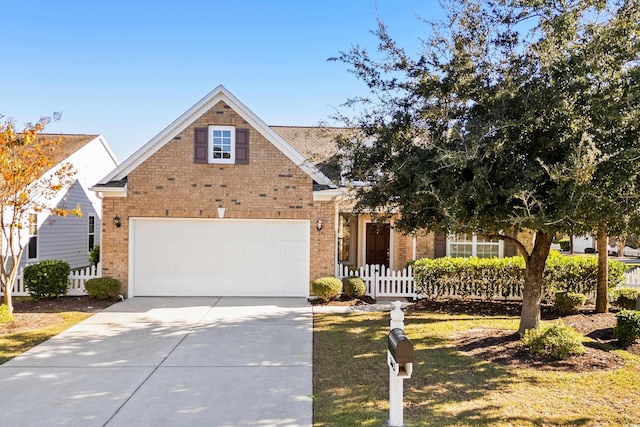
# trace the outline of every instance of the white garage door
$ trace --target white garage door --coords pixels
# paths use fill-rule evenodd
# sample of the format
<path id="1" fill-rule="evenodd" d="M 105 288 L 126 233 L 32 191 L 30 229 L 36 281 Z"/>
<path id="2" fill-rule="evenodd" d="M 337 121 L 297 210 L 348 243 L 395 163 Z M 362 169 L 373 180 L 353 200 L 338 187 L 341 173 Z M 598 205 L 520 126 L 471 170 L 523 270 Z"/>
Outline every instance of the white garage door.
<path id="1" fill-rule="evenodd" d="M 157 219 L 135 218 L 130 221 L 130 290 L 134 296 L 308 296 L 310 222 L 306 220 L 247 220 L 225 219 L 202 220 L 192 219 Z"/>

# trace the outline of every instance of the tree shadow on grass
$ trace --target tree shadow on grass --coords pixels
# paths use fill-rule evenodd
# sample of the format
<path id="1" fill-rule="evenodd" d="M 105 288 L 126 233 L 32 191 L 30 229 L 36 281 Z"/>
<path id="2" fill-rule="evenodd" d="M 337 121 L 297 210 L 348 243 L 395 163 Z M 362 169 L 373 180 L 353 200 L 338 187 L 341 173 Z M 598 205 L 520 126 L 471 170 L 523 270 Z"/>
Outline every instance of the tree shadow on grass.
<path id="1" fill-rule="evenodd" d="M 315 317 L 314 342 L 314 426 L 335 426 L 360 425 L 383 426 L 388 418 L 389 373 L 386 361 L 388 321 L 388 313 L 369 313 L 365 315 L 323 315 Z M 593 421 L 582 417 L 555 420 L 519 416 L 520 411 L 509 411 L 488 397 L 502 389 L 507 407 L 509 387 L 518 380 L 507 367 L 464 355 L 447 340 L 427 333 L 414 341 L 415 358 L 413 377 L 404 381 L 405 396 L 404 417 L 406 425 L 419 426 L 475 425 L 482 426 L 518 424 L 529 425 L 586 425 Z M 443 319 L 423 318 L 419 320 L 412 319 L 412 326 L 447 321 Z"/>

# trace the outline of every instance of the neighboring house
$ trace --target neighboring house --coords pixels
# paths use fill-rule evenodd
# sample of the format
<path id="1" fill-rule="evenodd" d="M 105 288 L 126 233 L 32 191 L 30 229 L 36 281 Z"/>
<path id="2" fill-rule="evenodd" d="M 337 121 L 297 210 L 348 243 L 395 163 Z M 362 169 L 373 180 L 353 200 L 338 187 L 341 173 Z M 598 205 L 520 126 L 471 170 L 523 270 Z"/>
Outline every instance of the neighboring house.
<path id="1" fill-rule="evenodd" d="M 408 261 L 421 258 L 435 258 L 449 256 L 503 257 L 517 255 L 515 245 L 498 240 L 490 240 L 473 234 L 451 235 L 438 235 L 421 231 L 414 236 L 400 233 L 393 229 L 393 216 L 390 223 L 377 223 L 370 214 L 353 214 L 353 202 L 346 197 L 340 202 L 337 223 L 337 262 L 355 268 L 368 264 L 384 265 L 393 270 L 402 269 Z M 343 128 L 271 126 L 272 128 L 307 158 L 336 182 L 344 185 L 344 180 L 340 174 L 340 161 L 337 155 L 336 137 L 340 135 L 348 138 L 354 131 Z"/>
<path id="2" fill-rule="evenodd" d="M 72 164 L 76 173 L 71 187 L 59 192 L 50 204 L 63 209 L 72 209 L 80 204 L 82 217 L 71 215 L 62 217 L 43 212 L 29 214 L 28 240 L 20 262 L 21 266 L 49 259 L 65 260 L 74 268 L 89 266 L 89 251 L 96 245 L 100 244 L 101 210 L 101 200 L 88 188 L 119 163 L 102 135 L 47 134 L 39 134 L 38 138 L 55 139 L 62 136 L 63 141 L 56 155 L 54 169 L 64 162 Z"/>
<path id="3" fill-rule="evenodd" d="M 126 296 L 308 296 L 310 279 L 335 273 L 338 202 L 344 193 L 310 161 L 223 87 L 219 86 L 187 111 L 91 188 L 103 197 L 102 260 L 103 275 L 118 277 L 122 282 Z"/>

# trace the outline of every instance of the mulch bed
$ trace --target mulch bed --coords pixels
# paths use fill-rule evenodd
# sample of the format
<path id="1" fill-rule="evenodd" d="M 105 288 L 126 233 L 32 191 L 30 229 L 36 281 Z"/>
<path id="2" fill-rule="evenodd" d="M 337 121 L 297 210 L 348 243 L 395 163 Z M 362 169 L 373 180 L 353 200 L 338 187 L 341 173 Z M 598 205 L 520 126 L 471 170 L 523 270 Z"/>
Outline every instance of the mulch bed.
<path id="1" fill-rule="evenodd" d="M 74 297 L 66 296 L 49 298 L 36 301 L 29 298 L 22 297 L 18 298 L 14 297 L 13 301 L 15 320 L 9 323 L 0 324 L 0 335 L 19 333 L 54 325 L 61 323 L 64 319 L 57 313 L 64 312 L 73 312 L 71 311 L 94 313 L 100 311 L 116 302 L 116 300 L 102 300 L 92 299 L 87 296 Z"/>
<path id="2" fill-rule="evenodd" d="M 487 328 L 472 329 L 457 334 L 452 337 L 453 344 L 464 353 L 510 367 L 531 369 L 576 372 L 617 369 L 623 365 L 622 359 L 610 350 L 619 349 L 613 331 L 616 321 L 615 312 L 603 313 L 595 313 L 593 306 L 586 306 L 576 314 L 562 315 L 550 306 L 542 305 L 542 316 L 544 320 L 559 320 L 575 329 L 580 333 L 593 339 L 593 343 L 585 343 L 586 350 L 585 354 L 560 361 L 547 357 L 535 357 L 522 350 L 518 334 L 511 330 L 506 331 Z M 521 304 L 517 302 L 500 302 L 455 300 L 449 301 L 434 301 L 420 300 L 410 309 L 414 310 L 458 314 L 478 314 L 490 316 L 520 316 Z M 631 353 L 640 355 L 640 342 L 625 349 Z"/>
<path id="3" fill-rule="evenodd" d="M 87 296 L 80 296 L 76 297 L 68 296 L 59 296 L 61 297 L 47 298 L 39 300 L 34 300 L 30 298 L 14 298 L 13 303 L 14 309 L 14 313 L 51 313 L 69 311 L 87 312 L 94 313 L 100 311 L 118 301 L 114 299 L 108 300 L 102 300 L 90 298 Z"/>
<path id="4" fill-rule="evenodd" d="M 593 306 L 586 306 L 576 314 L 563 315 L 549 305 L 542 305 L 542 319 L 548 321 L 559 320 L 595 341 L 585 344 L 586 350 L 585 354 L 561 361 L 546 357 L 534 357 L 522 350 L 518 334 L 511 330 L 499 330 L 487 328 L 472 329 L 457 334 L 452 337 L 453 344 L 464 353 L 496 363 L 516 368 L 574 372 L 597 371 L 616 369 L 623 365 L 622 359 L 612 351 L 620 348 L 612 330 L 616 323 L 615 308 L 608 313 L 595 313 Z M 445 300 L 441 301 L 421 300 L 408 307 L 408 311 L 424 311 L 436 313 L 461 314 L 493 316 L 521 316 L 521 302 L 504 301 Z M 346 306 L 370 304 L 376 302 L 369 298 L 360 300 L 343 297 L 339 300 L 330 302 L 312 301 L 313 304 L 339 305 Z M 640 341 L 625 349 L 629 352 L 640 356 Z"/>

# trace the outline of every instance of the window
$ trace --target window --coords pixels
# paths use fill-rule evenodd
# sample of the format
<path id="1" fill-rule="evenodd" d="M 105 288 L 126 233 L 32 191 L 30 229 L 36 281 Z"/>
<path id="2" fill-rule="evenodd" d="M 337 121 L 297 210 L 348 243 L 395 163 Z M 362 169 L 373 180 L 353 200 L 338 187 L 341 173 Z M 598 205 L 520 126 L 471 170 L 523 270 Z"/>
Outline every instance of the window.
<path id="1" fill-rule="evenodd" d="M 93 216 L 89 216 L 88 219 L 88 246 L 90 252 L 94 247 L 95 243 L 95 217 Z"/>
<path id="2" fill-rule="evenodd" d="M 232 126 L 212 126 L 205 128 L 194 128 L 194 163 L 201 164 L 230 164 L 245 165 L 249 164 L 249 141 L 250 129 L 237 129 Z"/>
<path id="3" fill-rule="evenodd" d="M 448 256 L 457 257 L 468 257 L 475 256 L 479 258 L 485 258 L 502 257 L 502 242 L 497 239 L 490 239 L 484 236 L 472 234 L 456 234 L 448 236 L 447 253 Z"/>
<path id="4" fill-rule="evenodd" d="M 338 231 L 338 260 L 341 262 L 346 262 L 350 261 L 351 239 L 351 225 L 353 217 L 352 215 L 344 213 L 339 214 Z"/>
<path id="5" fill-rule="evenodd" d="M 38 239 L 37 234 L 38 230 L 37 225 L 37 214 L 29 214 L 28 218 L 29 224 L 29 241 L 27 251 L 27 260 L 33 260 L 38 258 Z"/>
<path id="6" fill-rule="evenodd" d="M 235 163 L 235 130 L 233 127 L 213 126 L 209 126 L 208 130 L 209 134 L 209 144 L 208 148 L 209 158 L 209 163 Z"/>

